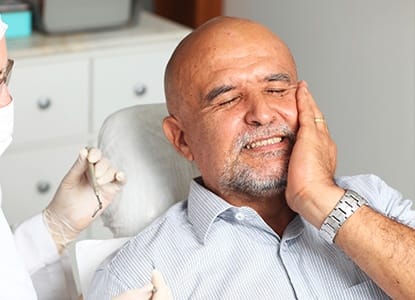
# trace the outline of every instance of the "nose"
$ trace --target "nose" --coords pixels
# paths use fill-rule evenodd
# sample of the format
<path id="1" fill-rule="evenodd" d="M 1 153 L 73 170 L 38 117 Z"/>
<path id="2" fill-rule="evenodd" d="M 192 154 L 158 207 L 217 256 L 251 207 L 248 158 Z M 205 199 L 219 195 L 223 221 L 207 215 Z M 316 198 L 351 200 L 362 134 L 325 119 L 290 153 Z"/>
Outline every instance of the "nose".
<path id="1" fill-rule="evenodd" d="M 265 99 L 259 95 L 255 97 L 251 97 L 248 105 L 247 110 L 245 117 L 247 124 L 254 126 L 260 126 L 265 125 L 271 123 L 276 119 L 278 112 L 275 108 L 266 101 L 268 99 Z"/>

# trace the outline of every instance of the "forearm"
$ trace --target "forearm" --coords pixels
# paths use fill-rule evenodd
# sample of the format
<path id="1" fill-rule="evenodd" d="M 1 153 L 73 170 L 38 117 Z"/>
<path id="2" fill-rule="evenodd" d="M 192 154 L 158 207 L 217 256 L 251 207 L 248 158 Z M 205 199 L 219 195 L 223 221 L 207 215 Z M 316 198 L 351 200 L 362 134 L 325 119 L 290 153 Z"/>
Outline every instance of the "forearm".
<path id="1" fill-rule="evenodd" d="M 413 287 L 415 282 L 415 230 L 388 218 L 380 214 L 368 207 L 364 206 L 348 219 L 340 229 L 335 239 L 335 243 L 365 272 L 387 293 L 394 299 L 415 299 L 415 291 Z"/>

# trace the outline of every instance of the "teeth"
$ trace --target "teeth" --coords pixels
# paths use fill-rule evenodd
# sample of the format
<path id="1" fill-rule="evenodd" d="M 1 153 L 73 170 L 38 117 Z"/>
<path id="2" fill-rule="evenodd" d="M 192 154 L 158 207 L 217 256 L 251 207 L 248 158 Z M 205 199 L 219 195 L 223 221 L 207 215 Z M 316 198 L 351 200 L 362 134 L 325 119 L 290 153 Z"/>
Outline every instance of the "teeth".
<path id="1" fill-rule="evenodd" d="M 246 148 L 248 149 L 252 149 L 263 146 L 274 144 L 278 143 L 282 141 L 282 138 L 280 137 L 276 137 L 272 138 L 255 142 L 252 143 L 247 145 Z"/>

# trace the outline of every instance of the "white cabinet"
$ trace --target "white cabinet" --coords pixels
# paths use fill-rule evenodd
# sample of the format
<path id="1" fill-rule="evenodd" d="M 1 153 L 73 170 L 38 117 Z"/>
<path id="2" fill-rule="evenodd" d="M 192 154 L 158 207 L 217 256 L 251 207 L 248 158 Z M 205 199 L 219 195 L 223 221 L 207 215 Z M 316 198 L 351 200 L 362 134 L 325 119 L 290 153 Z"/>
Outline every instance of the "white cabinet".
<path id="1" fill-rule="evenodd" d="M 93 60 L 93 103 L 93 130 L 99 129 L 105 118 L 112 112 L 121 107 L 158 102 L 164 102 L 163 77 L 163 71 L 170 55 L 177 43 L 177 41 L 157 44 L 151 48 L 145 47 L 139 51 L 132 49 L 128 52 L 115 54 L 105 57 L 98 57 Z M 102 99 L 112 99 L 109 101 L 102 101 Z"/>
<path id="2" fill-rule="evenodd" d="M 70 60 L 62 62 L 51 62 L 47 59 L 32 61 L 16 61 L 15 67 L 10 84 L 10 89 L 15 100 L 15 122 L 14 143 L 16 144 L 36 142 L 61 137 L 75 136 L 82 134 L 86 135 L 88 129 L 89 63 L 87 59 Z"/>
<path id="3" fill-rule="evenodd" d="M 35 33 L 29 38 L 8 41 L 9 56 L 15 60 L 15 66 L 9 86 L 15 102 L 15 129 L 13 144 L 0 159 L 0 182 L 3 194 L 3 209 L 10 224 L 15 225 L 42 210 L 52 198 L 60 181 L 75 160 L 80 149 L 87 145 L 95 145 L 98 131 L 105 118 L 114 111 L 128 106 L 153 102 L 164 102 L 163 81 L 164 68 L 171 53 L 180 40 L 188 33 L 189 29 L 142 11 L 139 24 L 121 29 L 60 36 L 47 36 Z"/>
<path id="4" fill-rule="evenodd" d="M 78 143 L 55 147 L 45 145 L 45 147 L 35 148 L 31 148 L 26 151 L 11 151 L 1 162 L 1 183 L 3 195 L 3 210 L 10 224 L 15 225 L 28 217 L 36 214 L 46 207 L 52 198 L 64 174 L 76 159 L 78 152 L 83 143 L 79 140 Z"/>

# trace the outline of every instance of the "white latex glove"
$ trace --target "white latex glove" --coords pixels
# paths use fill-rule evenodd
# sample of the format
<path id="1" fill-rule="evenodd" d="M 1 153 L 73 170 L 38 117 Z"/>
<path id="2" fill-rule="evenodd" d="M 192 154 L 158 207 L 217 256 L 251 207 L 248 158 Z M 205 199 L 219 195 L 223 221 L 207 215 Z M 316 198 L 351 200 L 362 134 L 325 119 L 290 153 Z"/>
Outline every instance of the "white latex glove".
<path id="1" fill-rule="evenodd" d="M 124 174 L 115 169 L 106 158 L 102 158 L 101 150 L 94 148 L 89 149 L 83 148 L 80 152 L 77 160 L 63 179 L 53 199 L 44 211 L 43 215 L 46 224 L 58 248 L 61 253 L 68 243 L 74 240 L 80 232 L 86 228 L 91 222 L 97 218 L 110 203 L 125 181 Z M 94 163 L 95 174 L 99 187 L 100 197 L 103 207 L 92 219 L 93 212 L 98 208 L 98 202 L 87 174 L 88 162 Z"/>
<path id="2" fill-rule="evenodd" d="M 148 300 L 152 299 L 153 291 L 153 285 L 150 283 L 141 288 L 127 291 L 120 295 L 113 298 L 113 300 Z"/>
<path id="3" fill-rule="evenodd" d="M 130 290 L 112 299 L 115 300 L 173 300 L 171 292 L 169 288 L 166 284 L 162 275 L 160 271 L 154 270 L 152 273 L 152 280 L 151 278 L 152 283 L 148 284 L 143 287 L 139 289 Z"/>
<path id="4" fill-rule="evenodd" d="M 173 300 L 172 294 L 170 289 L 165 282 L 165 281 L 160 271 L 156 270 L 153 270 L 152 274 L 152 278 L 151 280 L 153 285 L 155 289 L 155 291 L 153 294 L 152 300 Z"/>

